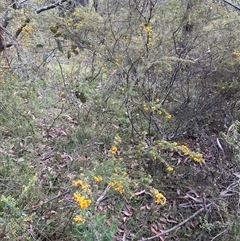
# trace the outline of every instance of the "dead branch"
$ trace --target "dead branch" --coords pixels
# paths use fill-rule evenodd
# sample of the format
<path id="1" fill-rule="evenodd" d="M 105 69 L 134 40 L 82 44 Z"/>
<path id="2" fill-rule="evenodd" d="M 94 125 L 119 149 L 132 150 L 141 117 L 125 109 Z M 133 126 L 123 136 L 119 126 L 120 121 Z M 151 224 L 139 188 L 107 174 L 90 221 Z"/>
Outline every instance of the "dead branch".
<path id="1" fill-rule="evenodd" d="M 60 0 L 52 4 L 45 6 L 42 7 L 36 10 L 37 15 L 38 14 L 45 11 L 55 8 L 61 4 L 67 1 L 68 0 Z"/>
<path id="2" fill-rule="evenodd" d="M 226 0 L 223 0 L 223 2 L 224 2 L 231 6 L 239 11 L 240 11 L 240 7 L 239 7 L 232 3 Z"/>
<path id="3" fill-rule="evenodd" d="M 1 52 L 5 50 L 6 50 L 6 46 L 5 39 L 3 33 L 3 29 L 4 28 L 0 27 L 0 52 Z"/>
<path id="4" fill-rule="evenodd" d="M 177 229 L 186 223 L 193 218 L 199 214 L 203 211 L 207 209 L 205 208 L 208 207 L 212 205 L 212 203 L 209 203 L 209 204 L 202 208 L 197 211 L 189 217 L 184 220 L 180 223 L 171 228 L 166 230 L 162 232 L 157 234 L 157 235 L 144 239 L 138 240 L 141 241 L 145 241 L 152 240 L 159 237 L 164 235 Z"/>

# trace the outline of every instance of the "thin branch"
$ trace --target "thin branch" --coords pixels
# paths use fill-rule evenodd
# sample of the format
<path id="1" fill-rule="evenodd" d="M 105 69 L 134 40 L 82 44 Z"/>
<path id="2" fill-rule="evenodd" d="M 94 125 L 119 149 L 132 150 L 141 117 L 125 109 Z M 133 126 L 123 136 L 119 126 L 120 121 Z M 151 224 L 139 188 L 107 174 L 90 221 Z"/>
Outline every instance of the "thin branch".
<path id="1" fill-rule="evenodd" d="M 154 239 L 164 235 L 177 229 L 186 223 L 193 218 L 199 214 L 203 211 L 207 209 L 205 208 L 211 206 L 212 203 L 209 203 L 209 204 L 202 208 L 197 211 L 189 217 L 184 220 L 180 223 L 171 228 L 166 230 L 162 232 L 157 234 L 157 235 L 144 239 L 138 240 L 141 241 L 146 241 Z"/>
<path id="2" fill-rule="evenodd" d="M 101 201 L 104 200 L 107 193 L 110 189 L 111 187 L 108 185 L 104 191 L 99 197 L 96 202 L 95 206 L 98 206 Z"/>
<path id="3" fill-rule="evenodd" d="M 210 240 L 213 241 L 214 240 L 221 235 L 227 231 L 227 229 L 224 230 L 218 234 L 213 238 Z"/>
<path id="4" fill-rule="evenodd" d="M 60 0 L 52 4 L 45 6 L 42 7 L 36 10 L 37 15 L 38 14 L 44 11 L 45 11 L 55 8 L 61 4 L 67 1 L 68 0 Z"/>
<path id="5" fill-rule="evenodd" d="M 240 11 L 240 7 L 239 7 L 232 3 L 226 0 L 223 0 L 223 2 L 224 2 L 231 6 L 239 11 Z"/>

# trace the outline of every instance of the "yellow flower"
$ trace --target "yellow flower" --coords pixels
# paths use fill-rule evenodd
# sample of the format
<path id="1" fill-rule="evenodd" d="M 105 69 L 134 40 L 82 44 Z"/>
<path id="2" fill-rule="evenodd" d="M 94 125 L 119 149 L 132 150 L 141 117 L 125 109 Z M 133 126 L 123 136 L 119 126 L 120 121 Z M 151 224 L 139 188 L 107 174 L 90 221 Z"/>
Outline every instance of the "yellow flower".
<path id="1" fill-rule="evenodd" d="M 157 204 L 165 205 L 166 203 L 166 199 L 164 195 L 157 190 L 155 189 L 152 190 L 154 197 L 156 205 Z"/>
<path id="2" fill-rule="evenodd" d="M 67 97 L 65 96 L 67 95 L 63 92 L 60 92 L 58 95 L 63 98 Z"/>
<path id="3" fill-rule="evenodd" d="M 169 114 L 168 113 L 165 117 L 167 118 L 165 119 L 171 119 L 172 116 Z"/>
<path id="4" fill-rule="evenodd" d="M 73 199 L 77 202 L 80 207 L 80 208 L 84 209 L 88 207 L 91 203 L 91 200 L 90 199 L 86 199 L 85 197 L 80 194 L 76 192 L 73 194 Z"/>
<path id="5" fill-rule="evenodd" d="M 22 32 L 26 32 L 27 30 L 27 28 L 26 27 L 22 27 Z"/>
<path id="6" fill-rule="evenodd" d="M 125 93 L 125 89 L 123 88 L 120 89 L 120 90 L 123 95 Z"/>
<path id="7" fill-rule="evenodd" d="M 76 191 L 73 195 L 73 199 L 79 204 L 80 203 L 84 200 L 84 197 L 78 193 Z"/>
<path id="8" fill-rule="evenodd" d="M 94 179 L 95 182 L 101 182 L 103 178 L 100 176 L 95 176 Z"/>
<path id="9" fill-rule="evenodd" d="M 166 170 L 169 172 L 172 172 L 174 170 L 171 166 L 167 166 Z"/>
<path id="10" fill-rule="evenodd" d="M 198 163 L 200 163 L 203 159 L 203 158 L 201 153 L 197 153 L 193 158 L 194 161 Z"/>
<path id="11" fill-rule="evenodd" d="M 76 186 L 75 187 L 79 186 L 84 190 L 88 190 L 89 189 L 89 185 L 85 183 L 81 180 L 76 180 L 78 181 L 72 181 L 72 186 Z"/>
<path id="12" fill-rule="evenodd" d="M 74 216 L 74 221 L 77 223 L 84 222 L 86 220 L 82 218 L 83 217 L 77 216 L 75 218 Z"/>
<path id="13" fill-rule="evenodd" d="M 112 147 L 109 152 L 113 155 L 116 155 L 117 151 L 117 147 L 116 146 L 112 146 Z"/>
<path id="14" fill-rule="evenodd" d="M 79 23 L 75 23 L 73 26 L 75 28 L 77 28 L 81 25 Z"/>
<path id="15" fill-rule="evenodd" d="M 150 34 L 152 31 L 152 27 L 148 26 L 144 28 L 146 29 L 145 30 L 147 34 Z"/>
<path id="16" fill-rule="evenodd" d="M 234 51 L 233 54 L 239 57 L 240 57 L 240 51 Z"/>
<path id="17" fill-rule="evenodd" d="M 154 106 L 152 106 L 152 111 L 155 111 L 156 109 L 156 107 Z"/>
<path id="18" fill-rule="evenodd" d="M 76 186 L 82 186 L 83 182 L 80 180 L 76 180 L 78 181 L 72 181 L 72 186 L 78 187 Z"/>
<path id="19" fill-rule="evenodd" d="M 187 146 L 183 145 L 181 145 L 181 151 L 182 151 L 184 155 L 189 155 L 189 150 Z"/>
<path id="20" fill-rule="evenodd" d="M 149 25 L 148 24 L 143 22 L 140 24 L 140 27 L 145 28 Z"/>
<path id="21" fill-rule="evenodd" d="M 124 193 L 124 188 L 121 182 L 122 181 L 112 181 L 107 184 L 111 187 L 113 187 L 115 191 L 121 193 L 121 194 Z"/>
<path id="22" fill-rule="evenodd" d="M 112 187 L 117 184 L 116 183 L 116 182 L 111 181 L 111 183 L 110 181 L 108 185 L 111 187 Z"/>
<path id="23" fill-rule="evenodd" d="M 157 98 L 155 101 L 157 103 L 161 102 L 159 101 L 161 100 Z"/>
<path id="24" fill-rule="evenodd" d="M 84 182 L 81 186 L 83 190 L 88 190 L 89 189 L 89 185 L 85 183 Z"/>
<path id="25" fill-rule="evenodd" d="M 158 114 L 161 115 L 162 113 L 161 109 L 160 111 L 159 109 Z"/>
<path id="26" fill-rule="evenodd" d="M 148 111 L 148 108 L 146 104 L 144 104 L 143 107 L 144 111 Z"/>
<path id="27" fill-rule="evenodd" d="M 91 203 L 91 200 L 89 199 L 84 199 L 80 204 L 79 202 L 79 206 L 83 209 L 87 208 Z"/>

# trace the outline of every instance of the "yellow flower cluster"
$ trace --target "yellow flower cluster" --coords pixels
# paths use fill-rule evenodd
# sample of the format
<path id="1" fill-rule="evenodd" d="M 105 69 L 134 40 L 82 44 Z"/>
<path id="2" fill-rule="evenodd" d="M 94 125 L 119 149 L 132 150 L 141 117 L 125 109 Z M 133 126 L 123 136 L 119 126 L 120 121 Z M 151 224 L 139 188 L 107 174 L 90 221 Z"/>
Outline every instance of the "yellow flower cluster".
<path id="1" fill-rule="evenodd" d="M 144 28 L 146 29 L 145 30 L 147 34 L 153 33 L 152 32 L 152 27 L 148 26 Z"/>
<path id="2" fill-rule="evenodd" d="M 33 31 L 34 30 L 32 25 L 30 25 L 22 27 L 22 32 L 27 32 L 25 33 L 31 34 Z"/>
<path id="3" fill-rule="evenodd" d="M 116 155 L 117 154 L 117 150 L 118 150 L 116 146 L 112 146 L 110 150 L 109 151 L 112 155 Z"/>
<path id="4" fill-rule="evenodd" d="M 141 27 L 143 28 L 147 35 L 148 36 L 147 41 L 147 46 L 150 46 L 152 43 L 153 38 L 152 27 L 150 26 L 146 23 L 141 23 L 140 26 Z"/>
<path id="5" fill-rule="evenodd" d="M 104 73 L 108 72 L 108 69 L 106 68 L 102 68 L 102 69 Z"/>
<path id="6" fill-rule="evenodd" d="M 198 163 L 202 162 L 203 158 L 202 154 L 200 153 L 190 153 L 190 155 L 189 155 L 194 161 Z"/>
<path id="7" fill-rule="evenodd" d="M 168 149 L 176 151 L 180 151 L 186 156 L 188 156 L 196 162 L 199 163 L 203 161 L 203 155 L 201 153 L 195 152 L 190 151 L 189 148 L 185 145 L 180 145 L 176 142 L 171 143 L 166 141 L 162 141 L 158 143 L 158 147 L 159 146 L 163 149 Z"/>
<path id="8" fill-rule="evenodd" d="M 111 187 L 113 187 L 115 191 L 121 193 L 121 194 L 124 193 L 124 188 L 121 181 L 112 181 L 107 184 Z"/>
<path id="9" fill-rule="evenodd" d="M 148 153 L 152 156 L 152 158 L 154 161 L 158 159 L 157 158 L 156 154 L 157 154 L 156 150 L 152 150 Z"/>
<path id="10" fill-rule="evenodd" d="M 101 182 L 103 180 L 102 176 L 95 176 L 94 179 L 95 182 Z"/>
<path id="11" fill-rule="evenodd" d="M 169 172 L 172 172 L 174 170 L 173 167 L 169 166 L 168 165 L 166 169 L 168 173 Z"/>
<path id="12" fill-rule="evenodd" d="M 185 145 L 181 145 L 180 147 L 179 145 L 179 149 L 183 152 L 183 154 L 187 156 L 187 155 L 196 162 L 198 163 L 202 162 L 203 158 L 202 154 L 200 153 L 191 152 L 187 146 Z"/>
<path id="13" fill-rule="evenodd" d="M 79 186 L 84 190 L 89 190 L 89 185 L 85 183 L 81 180 L 75 180 L 77 181 L 72 181 L 72 186 L 76 186 L 75 187 Z"/>
<path id="14" fill-rule="evenodd" d="M 78 215 L 74 218 L 74 221 L 77 223 L 83 222 L 82 223 L 86 222 L 85 221 L 85 219 L 84 219 Z"/>
<path id="15" fill-rule="evenodd" d="M 168 113 L 165 117 L 167 118 L 165 119 L 171 119 L 172 116 L 169 114 Z"/>
<path id="16" fill-rule="evenodd" d="M 91 200 L 86 198 L 77 192 L 76 191 L 73 195 L 73 199 L 77 202 L 80 207 L 80 208 L 84 209 L 88 207 L 91 203 Z"/>
<path id="17" fill-rule="evenodd" d="M 232 53 L 236 56 L 240 57 L 240 51 L 235 51 Z"/>
<path id="18" fill-rule="evenodd" d="M 155 202 L 157 204 L 165 205 L 166 204 L 166 200 L 165 196 L 156 189 L 153 189 L 152 192 L 154 196 Z"/>
<path id="19" fill-rule="evenodd" d="M 186 145 L 183 145 L 179 146 L 179 147 L 185 156 L 189 155 L 190 151 L 189 149 Z"/>
<path id="20" fill-rule="evenodd" d="M 154 112 L 155 112 L 156 110 L 158 115 L 162 115 L 163 113 L 165 114 L 165 118 L 168 120 L 172 118 L 172 115 L 171 115 L 166 111 L 160 107 L 161 105 L 159 104 L 160 100 L 158 99 L 155 100 L 156 104 L 157 105 L 151 105 L 153 106 L 149 107 L 145 104 L 143 104 L 143 109 L 144 111 L 148 111 L 150 107 L 150 110 Z"/>
<path id="21" fill-rule="evenodd" d="M 148 111 L 148 108 L 146 104 L 143 104 L 143 109 L 144 111 Z"/>
<path id="22" fill-rule="evenodd" d="M 150 26 L 146 23 L 141 23 L 140 26 L 141 27 L 144 29 L 147 34 L 153 33 L 152 32 L 152 27 Z"/>

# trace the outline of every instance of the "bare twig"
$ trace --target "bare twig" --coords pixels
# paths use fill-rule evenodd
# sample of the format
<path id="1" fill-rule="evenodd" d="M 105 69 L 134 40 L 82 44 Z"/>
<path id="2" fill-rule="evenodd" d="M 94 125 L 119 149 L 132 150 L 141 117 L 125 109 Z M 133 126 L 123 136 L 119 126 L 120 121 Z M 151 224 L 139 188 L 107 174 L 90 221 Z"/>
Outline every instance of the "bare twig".
<path id="1" fill-rule="evenodd" d="M 240 7 L 239 7 L 232 3 L 226 0 L 223 0 L 223 2 L 224 2 L 231 6 L 239 11 L 240 11 Z"/>
<path id="2" fill-rule="evenodd" d="M 239 180 L 235 182 L 234 182 L 230 185 L 223 191 L 220 192 L 220 197 L 226 197 L 234 195 L 234 188 L 238 186 L 240 182 L 240 180 Z"/>
<path id="3" fill-rule="evenodd" d="M 213 238 L 210 240 L 213 241 L 214 240 L 221 235 L 227 231 L 227 229 L 224 230 L 218 234 Z"/>
<path id="4" fill-rule="evenodd" d="M 44 11 L 45 11 L 55 8 L 61 4 L 67 1 L 68 0 L 60 0 L 52 4 L 45 6 L 42 7 L 36 10 L 37 15 L 38 14 Z"/>
<path id="5" fill-rule="evenodd" d="M 107 193 L 110 189 L 110 185 L 109 187 L 108 185 L 104 191 L 101 196 L 100 195 L 96 202 L 96 206 L 98 206 L 100 202 L 104 199 Z"/>
<path id="6" fill-rule="evenodd" d="M 203 211 L 204 211 L 206 207 L 208 207 L 212 205 L 212 203 L 209 203 L 209 204 L 202 208 L 197 211 L 189 217 L 184 220 L 180 223 L 171 228 L 166 230 L 162 232 L 157 234 L 157 235 L 147 238 L 145 238 L 138 241 L 145 241 L 152 240 L 159 237 L 164 235 L 177 229 L 186 223 L 193 218 L 199 214 Z"/>

